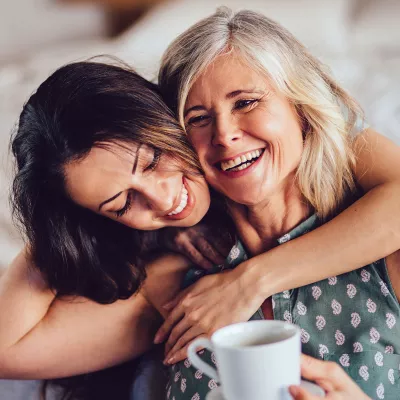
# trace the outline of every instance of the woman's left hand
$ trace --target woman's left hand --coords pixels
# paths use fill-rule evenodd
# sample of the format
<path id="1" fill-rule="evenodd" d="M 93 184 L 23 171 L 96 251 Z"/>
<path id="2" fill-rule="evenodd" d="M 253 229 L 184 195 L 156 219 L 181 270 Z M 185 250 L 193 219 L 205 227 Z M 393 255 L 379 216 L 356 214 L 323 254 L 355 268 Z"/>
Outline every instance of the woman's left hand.
<path id="1" fill-rule="evenodd" d="M 181 293 L 172 301 L 163 307 L 170 312 L 165 321 L 155 336 L 155 343 L 160 343 L 167 339 L 165 351 L 166 356 L 164 363 L 173 364 L 187 358 L 187 348 L 192 341 L 199 337 L 210 337 L 217 329 L 234 323 L 248 321 L 264 300 L 257 296 L 253 288 L 243 279 L 245 274 L 237 269 L 226 271 L 221 273 L 204 277 Z"/>
<path id="2" fill-rule="evenodd" d="M 339 365 L 333 362 L 319 360 L 303 354 L 301 361 L 301 373 L 304 378 L 317 383 L 322 388 L 326 391 L 325 400 L 371 400 Z M 313 395 L 303 388 L 299 386 L 291 386 L 289 390 L 294 400 L 320 400 L 321 397 Z"/>

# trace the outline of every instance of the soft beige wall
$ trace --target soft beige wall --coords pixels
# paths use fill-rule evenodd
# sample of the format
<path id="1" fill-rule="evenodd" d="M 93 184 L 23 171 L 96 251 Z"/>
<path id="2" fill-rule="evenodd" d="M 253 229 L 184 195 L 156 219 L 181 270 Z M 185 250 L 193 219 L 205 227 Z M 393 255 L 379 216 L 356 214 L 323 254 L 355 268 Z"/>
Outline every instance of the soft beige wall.
<path id="1" fill-rule="evenodd" d="M 0 0 L 0 63 L 15 58 L 22 58 L 26 52 L 39 50 L 46 46 L 78 39 L 97 37 L 104 34 L 104 16 L 101 8 L 89 5 L 71 5 L 55 0 Z"/>

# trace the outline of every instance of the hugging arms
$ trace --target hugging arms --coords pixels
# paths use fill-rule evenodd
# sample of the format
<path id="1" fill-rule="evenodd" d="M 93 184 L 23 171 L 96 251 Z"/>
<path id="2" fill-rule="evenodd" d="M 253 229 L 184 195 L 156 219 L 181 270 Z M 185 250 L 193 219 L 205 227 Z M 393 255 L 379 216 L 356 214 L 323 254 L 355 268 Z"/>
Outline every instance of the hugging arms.
<path id="1" fill-rule="evenodd" d="M 126 300 L 118 300 L 112 304 L 104 305 L 87 298 L 70 296 L 58 296 L 50 289 L 40 273 L 29 261 L 29 255 L 21 253 L 1 278 L 1 322 L 2 353 L 1 372 L 3 378 L 49 378 L 73 375 L 107 367 L 138 356 L 151 348 L 155 334 L 162 323 L 159 313 L 169 316 L 163 305 L 174 299 L 179 292 L 184 273 L 191 265 L 180 256 L 168 255 L 148 265 L 148 277 L 143 291 Z M 325 225 L 301 237 L 273 249 L 244 263 L 240 268 L 253 268 L 265 258 L 264 264 L 270 267 L 264 271 L 270 285 L 270 294 L 316 281 L 362 265 L 370 258 L 377 259 L 392 251 L 391 246 L 396 246 L 395 218 L 388 220 L 388 225 L 393 223 L 393 230 L 384 230 L 381 234 L 387 248 L 377 247 L 375 242 L 367 244 L 375 238 L 370 232 L 364 237 L 354 236 L 347 226 L 346 219 L 363 213 L 355 210 L 348 209 Z M 370 219 L 355 218 L 354 223 L 361 227 L 365 223 L 369 226 L 375 222 L 377 228 L 375 235 L 383 228 L 379 215 L 388 211 L 386 207 L 377 207 Z M 207 288 L 213 287 L 206 282 L 211 279 L 217 291 L 217 276 L 207 276 L 193 286 L 193 291 L 205 281 Z M 362 197 L 360 203 L 372 201 L 375 196 L 379 197 L 379 190 L 372 199 Z M 330 249 L 328 257 L 323 243 L 326 237 Z M 237 303 L 237 289 L 232 288 L 232 295 Z M 324 258 L 324 268 L 319 268 L 320 258 Z M 389 181 L 381 187 L 394 185 L 395 181 Z M 229 318 L 228 307 L 221 316 Z M 346 233 L 352 237 L 352 241 L 346 240 Z M 349 267 L 341 260 L 348 258 Z M 346 228 L 341 230 L 341 219 Z M 249 287 L 258 280 L 251 280 Z M 392 198 L 385 195 L 385 201 Z M 213 299 L 214 305 L 219 303 Z"/>
<path id="2" fill-rule="evenodd" d="M 66 154 L 65 148 L 49 146 L 49 165 L 40 164 L 40 173 L 47 172 L 57 160 L 63 172 L 62 177 L 53 173 L 36 180 L 34 189 L 35 195 L 43 193 L 62 199 L 61 203 L 47 206 L 52 207 L 63 205 L 76 215 L 71 216 L 72 223 L 80 217 L 76 222 L 81 232 L 85 227 L 85 220 L 92 222 L 90 213 L 117 220 L 129 228 L 138 229 L 154 229 L 169 226 L 188 226 L 197 222 L 205 213 L 209 200 L 202 176 L 196 173 L 196 161 L 187 160 L 192 154 L 190 149 L 180 153 L 181 161 L 172 150 L 186 147 L 183 134 L 178 125 L 174 125 L 167 111 L 163 111 L 160 100 L 151 106 L 159 111 L 149 119 L 158 129 L 166 124 L 169 130 L 162 132 L 169 138 L 155 137 L 157 130 L 145 123 L 141 124 L 137 110 L 143 110 L 138 105 L 132 104 L 132 121 L 137 129 L 133 133 L 125 126 L 118 125 L 118 120 L 127 120 L 121 109 L 126 110 L 123 101 L 132 101 L 133 95 L 123 97 L 125 88 L 117 83 L 130 72 L 111 69 L 118 79 L 107 81 L 97 80 L 99 86 L 114 87 L 115 91 L 96 91 L 97 98 L 90 98 L 84 84 L 77 94 L 76 103 L 72 99 L 70 104 L 51 103 L 54 109 L 46 110 L 40 102 L 40 95 L 51 95 L 51 83 L 58 82 L 53 76 L 29 104 L 24 112 L 40 109 L 41 113 L 48 111 L 53 121 L 62 106 L 87 116 L 96 111 L 94 119 L 87 118 L 82 128 L 71 125 L 85 119 L 77 117 L 64 121 L 66 129 L 44 131 L 28 129 L 33 119 L 22 118 L 17 136 L 32 146 L 28 151 L 41 154 L 46 147 L 35 147 L 36 141 L 28 139 L 35 133 L 42 141 L 50 138 L 46 135 L 54 135 L 49 142 L 61 146 L 66 143 L 70 145 L 68 150 L 77 152 L 73 157 L 51 160 L 51 156 L 58 153 Z M 398 148 L 370 129 L 358 134 L 355 140 L 349 140 L 350 150 L 355 154 L 355 163 L 351 170 L 355 181 L 365 194 L 342 213 L 316 229 L 305 235 L 276 247 L 272 243 L 280 234 L 270 235 L 270 242 L 264 237 L 260 240 L 259 232 L 252 229 L 253 206 L 249 200 L 240 197 L 244 193 L 254 194 L 254 189 L 265 188 L 263 181 L 258 181 L 258 186 L 249 186 L 244 181 L 241 192 L 234 186 L 226 187 L 228 180 L 217 180 L 215 171 L 210 166 L 210 161 L 203 157 L 206 146 L 201 140 L 209 134 L 207 121 L 212 117 L 204 111 L 213 108 L 208 106 L 200 109 L 201 115 L 190 116 L 192 128 L 188 130 L 192 143 L 199 153 L 206 176 L 228 199 L 228 208 L 240 237 L 253 257 L 239 265 L 236 269 L 219 275 L 208 276 L 193 285 L 181 300 L 162 331 L 168 333 L 176 321 L 193 322 L 194 335 L 209 334 L 221 325 L 249 318 L 266 299 L 273 294 L 358 268 L 398 250 L 399 214 L 397 198 L 399 191 L 399 179 L 394 166 L 398 161 Z M 87 278 L 87 291 L 69 293 L 63 286 L 61 291 L 57 286 L 57 263 L 46 263 L 54 269 L 47 274 L 56 297 L 39 275 L 31 279 L 38 285 L 27 285 L 25 295 L 21 302 L 25 308 L 29 297 L 37 299 L 35 313 L 30 300 L 28 318 L 20 310 L 17 302 L 10 302 L 15 308 L 14 313 L 21 319 L 4 322 L 9 326 L 14 322 L 16 329 L 10 330 L 16 336 L 4 338 L 1 364 L 6 377 L 24 377 L 58 376 L 101 368 L 140 354 L 150 346 L 152 337 L 161 323 L 158 313 L 167 316 L 162 306 L 173 298 L 180 287 L 181 279 L 190 265 L 178 256 L 166 256 L 151 263 L 147 270 L 148 277 L 138 295 L 128 297 L 129 288 L 121 292 L 128 300 L 120 300 L 108 305 L 101 305 L 86 299 L 76 298 L 72 301 L 65 301 L 61 295 L 79 294 L 94 298 L 109 297 L 110 290 L 104 294 L 92 293 L 93 287 L 100 293 L 102 288 L 95 274 Z M 256 128 L 244 125 L 254 121 L 245 119 L 264 111 L 268 104 L 273 108 L 267 109 L 268 113 L 276 118 L 283 112 L 288 112 L 287 119 L 292 125 L 281 129 L 284 133 L 297 132 L 298 122 L 282 97 L 277 96 L 259 101 L 261 108 L 245 103 L 252 99 L 247 98 L 233 99 L 234 106 L 239 101 L 250 108 L 243 111 L 234 110 L 235 123 L 239 123 L 232 132 L 242 131 L 246 134 L 229 138 L 221 127 L 229 121 L 221 118 L 228 115 L 225 111 L 226 104 L 215 98 L 219 108 L 215 131 L 210 142 L 214 149 L 230 149 L 231 155 L 236 154 L 230 146 L 245 138 L 243 150 L 262 149 L 262 155 L 254 153 L 269 169 L 267 153 L 274 148 L 274 138 L 267 138 L 271 133 L 268 128 L 264 135 L 262 119 Z M 114 250 L 110 243 L 126 252 L 126 248 L 109 224 L 105 229 L 110 231 L 108 237 L 88 228 L 92 242 L 103 240 L 100 253 L 109 261 Z M 15 296 L 6 290 L 25 281 L 27 272 L 23 254 L 3 279 L 3 288 L 8 294 L 4 297 Z M 78 369 L 73 372 L 73 365 L 63 371 L 60 364 L 57 370 L 55 359 L 67 353 L 71 356 L 75 350 L 81 361 Z M 85 71 L 85 76 L 96 76 L 96 68 L 104 68 L 109 73 L 108 67 L 82 63 L 57 72 L 59 76 L 72 70 Z M 86 258 L 87 265 L 76 263 L 65 248 L 58 260 L 66 260 L 69 267 L 97 265 L 96 260 Z M 31 346 L 46 341 L 52 331 L 55 347 L 45 346 L 40 355 L 26 351 Z M 20 172 L 27 173 L 32 164 L 27 163 L 16 143 L 13 151 L 18 159 Z M 38 249 L 33 241 L 28 253 L 40 269 Z M 104 283 L 114 282 L 124 284 L 114 272 L 106 270 Z M 194 86 L 191 100 L 195 106 L 205 101 Z M 74 330 L 75 321 L 85 322 L 85 333 Z M 78 139 L 85 137 L 85 151 L 76 150 Z M 293 165 L 288 166 L 289 170 L 283 171 L 282 179 L 286 182 L 288 176 L 292 176 Z M 31 369 L 36 360 L 36 366 L 43 361 L 43 369 L 35 375 Z M 151 89 L 141 98 L 134 98 L 138 102 L 146 100 L 153 95 Z M 63 343 L 57 339 L 61 329 L 67 340 Z M 107 135 L 107 129 L 114 132 L 117 124 L 119 136 Z M 204 83 L 214 82 L 213 77 L 203 75 Z M 126 267 L 118 253 L 118 268 Z M 71 134 L 63 141 L 57 141 L 57 136 Z M 112 198 L 104 207 L 99 210 L 99 203 Z M 31 362 L 21 363 L 21 357 L 31 357 Z M 174 331 L 172 339 L 179 340 L 179 331 Z M 284 161 L 295 159 L 296 154 L 290 154 Z M 306 218 L 310 213 L 308 208 L 300 219 Z M 297 222 L 291 221 L 286 228 L 295 226 Z M 138 165 L 132 178 L 132 165 Z M 133 237 L 128 236 L 132 241 L 132 253 L 135 249 Z M 97 338 L 95 350 L 93 347 L 93 337 Z M 87 104 L 88 110 L 82 110 L 82 104 Z M 197 318 L 193 318 L 193 311 L 197 311 Z M 6 313 L 1 313 L 1 318 L 7 318 Z M 292 139 L 301 142 L 301 136 Z M 177 139 L 177 143 L 171 143 L 171 138 Z M 72 274 L 71 284 L 77 276 Z M 230 174 L 236 179 L 240 174 Z M 346 127 L 348 135 L 352 127 Z M 79 130 L 79 138 L 73 136 Z M 179 350 L 185 350 L 184 342 Z M 246 242 L 246 237 L 255 239 Z M 96 82 L 94 78 L 86 84 Z M 297 111 L 308 111 L 300 107 Z M 277 105 L 284 107 L 277 111 Z M 38 203 L 36 211 L 41 211 Z M 70 205 L 77 205 L 81 208 L 75 208 Z M 123 234 L 130 235 L 127 229 Z M 98 265 L 107 267 L 104 262 Z M 246 81 L 249 76 L 242 75 Z M 87 101 L 81 102 L 79 96 Z M 231 70 L 236 66 L 228 65 Z M 43 207 L 42 216 L 46 214 Z M 152 276 L 155 283 L 152 287 Z M 52 191 L 46 191 L 50 186 Z M 175 343 L 169 342 L 170 347 Z"/>

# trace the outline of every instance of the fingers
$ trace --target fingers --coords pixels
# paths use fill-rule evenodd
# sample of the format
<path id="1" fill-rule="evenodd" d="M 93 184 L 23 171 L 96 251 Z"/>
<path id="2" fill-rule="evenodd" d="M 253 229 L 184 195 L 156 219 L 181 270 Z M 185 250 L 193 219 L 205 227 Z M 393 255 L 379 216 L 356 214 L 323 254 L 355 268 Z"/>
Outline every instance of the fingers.
<path id="1" fill-rule="evenodd" d="M 303 388 L 299 386 L 289 386 L 289 391 L 292 396 L 294 400 L 321 400 L 321 398 L 313 395 Z"/>
<path id="2" fill-rule="evenodd" d="M 170 365 L 172 365 L 184 360 L 189 356 L 187 354 L 188 348 L 191 342 L 189 344 L 182 349 L 177 352 L 173 357 L 170 363 Z M 200 351 L 204 349 L 201 347 L 197 350 Z"/>
<path id="3" fill-rule="evenodd" d="M 301 373 L 304 378 L 318 383 L 321 387 L 327 391 L 343 390 L 351 381 L 350 377 L 347 375 L 339 365 L 333 362 L 319 360 L 309 356 L 302 354 L 301 359 Z"/>
<path id="4" fill-rule="evenodd" d="M 180 320 L 180 321 L 172 330 L 165 346 L 165 352 L 167 355 L 166 359 L 167 358 L 171 351 L 182 337 L 191 327 L 186 317 Z"/>
<path id="5" fill-rule="evenodd" d="M 157 344 L 161 343 L 166 340 L 166 339 L 175 325 L 182 319 L 184 315 L 184 311 L 182 307 L 178 304 L 171 312 L 160 328 L 157 332 L 154 339 L 154 343 Z"/>
<path id="6" fill-rule="evenodd" d="M 201 330 L 195 327 L 193 327 L 188 330 L 177 340 L 175 345 L 169 352 L 165 358 L 166 364 L 173 364 L 187 357 L 187 349 L 191 342 L 195 339 L 201 336 L 202 332 Z"/>
<path id="7" fill-rule="evenodd" d="M 192 286 L 181 291 L 174 299 L 163 305 L 163 309 L 167 310 L 165 311 L 170 311 L 175 308 L 186 295 L 188 293 L 194 290 L 193 289 Z"/>
<path id="8" fill-rule="evenodd" d="M 162 308 L 167 311 L 171 311 L 172 309 L 176 307 L 180 300 L 181 296 L 176 296 L 173 300 L 165 304 Z"/>
<path id="9" fill-rule="evenodd" d="M 168 364 L 172 365 L 177 363 L 177 362 L 185 360 L 188 357 L 187 352 L 189 347 L 193 340 L 186 345 L 186 346 L 179 350 L 172 356 L 172 360 L 169 361 L 172 361 Z M 202 335 L 198 336 L 193 339 L 199 339 L 208 336 Z M 197 352 L 204 350 L 204 347 L 198 347 L 197 350 Z"/>
<path id="10" fill-rule="evenodd" d="M 204 269 L 208 270 L 212 268 L 213 267 L 213 263 L 200 252 L 191 242 L 187 241 L 182 246 L 184 247 L 182 248 L 184 255 L 185 255 L 196 265 L 197 265 Z"/>
<path id="11" fill-rule="evenodd" d="M 229 239 L 224 237 L 220 237 L 213 240 L 212 244 L 216 249 L 224 258 L 225 259 L 228 255 L 232 247 L 233 243 L 231 243 L 231 240 L 227 240 Z"/>
<path id="12" fill-rule="evenodd" d="M 196 242 L 196 246 L 200 253 L 204 255 L 211 263 L 216 264 L 223 264 L 225 260 L 225 256 L 224 258 L 219 252 L 215 245 L 216 244 L 212 245 L 203 237 L 199 237 Z"/>

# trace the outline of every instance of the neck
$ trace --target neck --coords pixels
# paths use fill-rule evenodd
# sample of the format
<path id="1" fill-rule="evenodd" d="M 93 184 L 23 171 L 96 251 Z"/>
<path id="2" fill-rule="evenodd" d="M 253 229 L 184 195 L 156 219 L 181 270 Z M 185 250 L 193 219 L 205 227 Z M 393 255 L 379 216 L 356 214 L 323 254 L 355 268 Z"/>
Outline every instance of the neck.
<path id="1" fill-rule="evenodd" d="M 228 205 L 234 220 L 237 230 L 242 241 L 251 254 L 255 255 L 265 251 L 273 247 L 277 244 L 277 240 L 296 226 L 310 215 L 311 211 L 310 207 L 305 203 L 298 188 L 293 183 L 277 191 L 272 195 L 256 204 L 252 205 L 242 205 L 232 202 Z"/>

